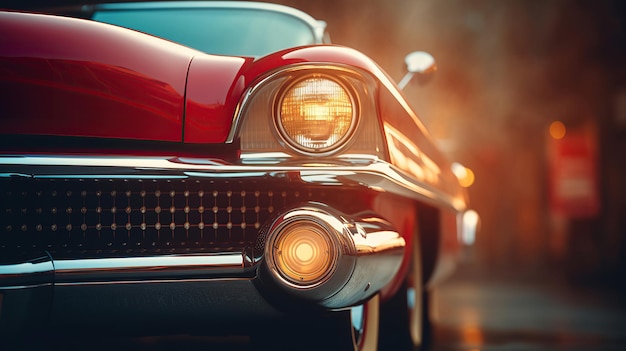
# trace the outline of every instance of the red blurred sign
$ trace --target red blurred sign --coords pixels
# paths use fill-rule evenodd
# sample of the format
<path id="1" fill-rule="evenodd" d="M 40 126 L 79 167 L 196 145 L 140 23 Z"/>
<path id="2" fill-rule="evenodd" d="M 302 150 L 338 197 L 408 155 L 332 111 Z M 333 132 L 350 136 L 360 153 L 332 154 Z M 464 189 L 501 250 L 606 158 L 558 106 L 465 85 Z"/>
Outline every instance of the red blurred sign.
<path id="1" fill-rule="evenodd" d="M 595 135 L 589 130 L 577 132 L 568 132 L 563 139 L 552 139 L 549 144 L 550 178 L 550 202 L 552 211 L 569 218 L 588 218 L 598 216 L 600 209 L 600 198 L 598 193 L 596 143 Z"/>

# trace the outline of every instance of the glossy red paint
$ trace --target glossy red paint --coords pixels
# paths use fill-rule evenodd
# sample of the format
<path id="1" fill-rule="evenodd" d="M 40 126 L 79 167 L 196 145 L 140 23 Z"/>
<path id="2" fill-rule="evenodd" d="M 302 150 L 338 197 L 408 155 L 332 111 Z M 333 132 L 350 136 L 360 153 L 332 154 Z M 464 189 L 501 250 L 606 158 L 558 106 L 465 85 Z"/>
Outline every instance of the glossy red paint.
<path id="1" fill-rule="evenodd" d="M 413 248 L 414 230 L 417 226 L 416 215 L 418 213 L 415 202 L 409 199 L 398 197 L 391 197 L 382 195 L 375 198 L 372 204 L 372 208 L 384 218 L 397 225 L 398 230 L 406 242 L 406 248 Z M 404 251 L 404 255 L 401 267 L 390 283 L 381 291 L 381 298 L 384 300 L 392 296 L 398 289 L 402 285 L 407 274 L 413 253 L 410 249 Z"/>
<path id="2" fill-rule="evenodd" d="M 246 90 L 255 82 L 280 69 L 293 64 L 316 63 L 325 63 L 351 66 L 372 71 L 376 75 L 384 75 L 376 65 L 367 57 L 355 50 L 338 46 L 317 46 L 289 49 L 266 56 L 253 62 L 251 58 L 243 58 L 208 56 L 203 57 L 195 56 L 191 64 L 188 81 L 184 141 L 188 143 L 220 143 L 225 141 L 229 133 L 238 103 L 240 103 Z"/>
<path id="3" fill-rule="evenodd" d="M 246 63 L 252 62 L 251 58 L 207 56 L 195 56 L 192 61 L 189 70 L 187 86 L 184 135 L 184 143 L 223 143 L 229 133 L 236 106 L 245 88 L 245 82 L 240 72 Z"/>
<path id="4" fill-rule="evenodd" d="M 201 53 L 191 49 L 130 30 L 90 21 L 53 16 L 0 12 L 0 88 L 3 92 L 0 103 L 0 112 L 3 118 L 2 134 L 23 134 L 77 136 L 172 141 L 182 141 L 183 101 L 187 69 L 192 57 Z"/>
<path id="5" fill-rule="evenodd" d="M 260 59 L 246 71 L 245 75 L 248 82 L 282 67 L 294 64 L 313 63 L 325 63 L 342 66 L 349 66 L 361 69 L 370 73 L 380 79 L 388 79 L 381 69 L 370 59 L 358 51 L 350 48 L 334 45 L 314 45 L 316 46 L 303 47 L 292 49 L 288 49 L 265 57 Z"/>
<path id="6" fill-rule="evenodd" d="M 5 92 L 1 97 L 0 111 L 3 117 L 3 134 L 19 134 L 117 138 L 194 143 L 223 143 L 228 135 L 237 106 L 245 89 L 260 77 L 287 65 L 310 62 L 341 64 L 357 67 L 371 72 L 379 78 L 384 78 L 382 71 L 369 59 L 355 50 L 336 46 L 318 46 L 288 50 L 268 56 L 252 63 L 252 59 L 212 56 L 137 32 L 101 23 L 63 17 L 5 12 L 0 14 L 0 54 L 1 70 L 0 87 Z M 24 99 L 31 96 L 34 101 Z"/>

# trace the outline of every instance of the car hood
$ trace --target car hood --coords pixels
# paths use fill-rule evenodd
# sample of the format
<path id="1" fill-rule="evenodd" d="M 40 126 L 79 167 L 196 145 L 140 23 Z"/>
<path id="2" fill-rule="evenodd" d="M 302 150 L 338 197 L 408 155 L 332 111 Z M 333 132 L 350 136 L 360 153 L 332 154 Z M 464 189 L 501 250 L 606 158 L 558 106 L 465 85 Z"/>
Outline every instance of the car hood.
<path id="1" fill-rule="evenodd" d="M 224 143 L 230 129 L 235 109 L 244 87 L 239 75 L 251 58 L 213 56 L 161 39 L 123 28 L 85 20 L 55 16 L 6 12 L 0 12 L 0 86 L 1 92 L 0 109 L 3 125 L 1 134 L 88 137 L 196 143 Z"/>

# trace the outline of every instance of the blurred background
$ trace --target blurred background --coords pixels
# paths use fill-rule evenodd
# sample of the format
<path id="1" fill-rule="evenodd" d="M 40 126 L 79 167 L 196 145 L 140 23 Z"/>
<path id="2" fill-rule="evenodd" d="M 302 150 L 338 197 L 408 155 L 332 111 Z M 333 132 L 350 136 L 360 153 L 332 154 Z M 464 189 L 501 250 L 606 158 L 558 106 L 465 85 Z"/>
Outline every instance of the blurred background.
<path id="1" fill-rule="evenodd" d="M 482 225 L 468 263 L 487 273 L 515 272 L 528 275 L 541 274 L 548 270 L 575 280 L 623 285 L 626 271 L 626 2 L 619 0 L 580 1 L 574 0 L 340 0 L 280 0 L 275 2 L 293 6 L 327 22 L 333 43 L 354 47 L 372 57 L 398 82 L 405 73 L 404 56 L 412 51 L 423 50 L 432 54 L 438 62 L 438 71 L 426 85 L 410 84 L 403 92 L 451 160 L 458 161 L 472 170 L 476 178 L 468 189 L 473 206 L 482 216 Z"/>

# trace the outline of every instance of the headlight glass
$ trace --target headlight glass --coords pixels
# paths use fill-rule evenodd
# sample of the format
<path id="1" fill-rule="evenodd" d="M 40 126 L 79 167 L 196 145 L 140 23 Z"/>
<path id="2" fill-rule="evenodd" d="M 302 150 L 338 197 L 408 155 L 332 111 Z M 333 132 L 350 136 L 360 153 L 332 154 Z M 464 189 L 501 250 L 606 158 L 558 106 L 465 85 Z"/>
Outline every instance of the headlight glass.
<path id="1" fill-rule="evenodd" d="M 322 153 L 331 151 L 339 148 L 348 140 L 356 124 L 357 106 L 352 94 L 342 83 L 328 76 L 322 75 L 313 75 L 299 79 L 286 87 L 278 101 L 276 123 L 281 136 L 293 147 L 301 151 L 313 153 Z"/>
<path id="2" fill-rule="evenodd" d="M 283 229 L 277 238 L 272 249 L 272 256 L 278 271 L 286 280 L 297 285 L 308 286 L 315 284 L 325 279 L 333 269 L 336 257 L 336 251 L 330 238 L 325 230 L 318 225 L 313 223 L 300 224 L 298 223 L 292 223 Z"/>

